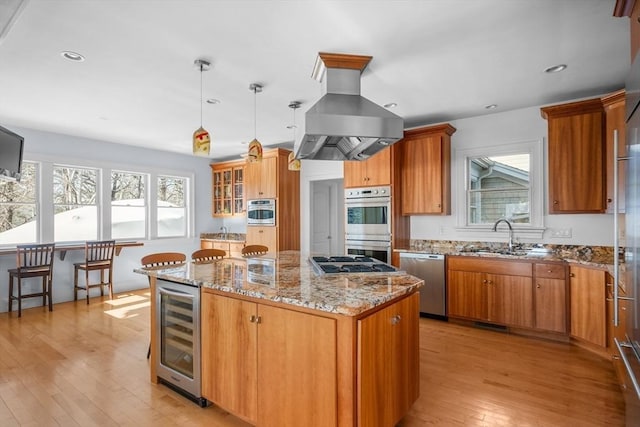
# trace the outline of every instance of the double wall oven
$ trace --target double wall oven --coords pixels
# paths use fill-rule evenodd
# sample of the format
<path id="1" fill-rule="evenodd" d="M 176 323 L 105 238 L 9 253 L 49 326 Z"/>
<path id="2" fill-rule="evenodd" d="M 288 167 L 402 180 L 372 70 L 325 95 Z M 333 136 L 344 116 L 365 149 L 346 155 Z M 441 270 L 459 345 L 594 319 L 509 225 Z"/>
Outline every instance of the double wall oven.
<path id="1" fill-rule="evenodd" d="M 389 186 L 354 188 L 345 189 L 345 254 L 371 257 L 387 263 L 391 262 L 391 191 Z"/>

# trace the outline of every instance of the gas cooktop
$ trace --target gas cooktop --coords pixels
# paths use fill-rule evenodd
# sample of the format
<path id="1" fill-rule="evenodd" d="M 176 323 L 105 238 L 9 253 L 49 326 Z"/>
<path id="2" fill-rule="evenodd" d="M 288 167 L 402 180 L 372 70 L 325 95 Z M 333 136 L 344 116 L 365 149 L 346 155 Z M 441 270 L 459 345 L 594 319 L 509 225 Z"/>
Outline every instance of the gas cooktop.
<path id="1" fill-rule="evenodd" d="M 381 261 L 374 258 L 362 256 L 332 256 L 328 257 L 320 256 L 311 256 L 310 261 L 313 266 L 315 271 L 319 274 L 359 273 L 369 273 L 392 272 L 398 271 L 396 268 Z"/>

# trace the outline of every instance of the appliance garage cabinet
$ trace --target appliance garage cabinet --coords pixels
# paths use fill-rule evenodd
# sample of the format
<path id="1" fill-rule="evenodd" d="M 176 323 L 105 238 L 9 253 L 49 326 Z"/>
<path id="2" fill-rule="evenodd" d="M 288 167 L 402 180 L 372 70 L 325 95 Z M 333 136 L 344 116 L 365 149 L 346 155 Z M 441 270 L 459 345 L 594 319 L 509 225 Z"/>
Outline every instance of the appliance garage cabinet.
<path id="1" fill-rule="evenodd" d="M 566 272 L 564 264 L 560 262 L 548 262 L 542 263 L 523 260 L 488 259 L 482 257 L 460 256 L 449 256 L 447 266 L 448 317 L 482 322 L 504 326 L 529 329 L 567 335 L 567 323 Z"/>
<path id="2" fill-rule="evenodd" d="M 448 124 L 413 129 L 404 131 L 404 138 L 398 142 L 401 168 L 402 215 L 432 214 L 449 215 L 451 211 L 451 135 L 457 130 L 452 126 Z"/>

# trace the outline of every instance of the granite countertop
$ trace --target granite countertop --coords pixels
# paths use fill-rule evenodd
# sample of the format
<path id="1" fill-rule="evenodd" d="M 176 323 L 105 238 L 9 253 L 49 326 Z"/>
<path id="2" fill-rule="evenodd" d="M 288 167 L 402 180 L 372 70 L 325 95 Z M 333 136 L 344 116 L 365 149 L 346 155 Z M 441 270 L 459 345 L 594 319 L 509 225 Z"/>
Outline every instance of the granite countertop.
<path id="1" fill-rule="evenodd" d="M 200 233 L 200 240 L 212 240 L 221 241 L 236 242 L 240 242 L 244 243 L 246 240 L 246 234 L 244 233 Z"/>
<path id="2" fill-rule="evenodd" d="M 227 258 L 209 263 L 195 264 L 191 262 L 169 268 L 134 269 L 135 272 L 163 279 L 245 296 L 332 313 L 349 316 L 355 316 L 390 301 L 412 292 L 423 285 L 423 280 L 403 272 L 385 273 L 355 273 L 351 274 L 319 275 L 315 273 L 306 256 L 297 251 L 282 251 L 274 257 L 236 258 Z"/>

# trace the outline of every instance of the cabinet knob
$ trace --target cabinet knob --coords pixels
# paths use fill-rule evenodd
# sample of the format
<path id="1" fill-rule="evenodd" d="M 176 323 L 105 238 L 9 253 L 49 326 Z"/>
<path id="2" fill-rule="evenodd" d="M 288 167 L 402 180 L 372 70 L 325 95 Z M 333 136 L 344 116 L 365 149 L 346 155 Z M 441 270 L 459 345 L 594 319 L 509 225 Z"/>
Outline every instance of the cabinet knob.
<path id="1" fill-rule="evenodd" d="M 487 280 L 485 278 L 482 282 L 483 284 L 487 284 Z"/>
<path id="2" fill-rule="evenodd" d="M 558 200 L 553 200 L 553 204 L 555 205 L 559 204 Z"/>
<path id="3" fill-rule="evenodd" d="M 536 285 L 537 288 L 541 288 L 541 285 L 539 284 Z"/>
<path id="4" fill-rule="evenodd" d="M 398 324 L 401 320 L 401 316 L 400 315 L 396 315 L 392 317 L 391 320 L 392 325 L 394 325 Z"/>
<path id="5" fill-rule="evenodd" d="M 257 232 L 262 233 L 263 233 L 263 230 L 260 230 Z"/>
<path id="6" fill-rule="evenodd" d="M 437 204 L 436 206 L 437 208 L 441 208 L 441 204 Z"/>
<path id="7" fill-rule="evenodd" d="M 256 317 L 255 315 L 251 315 L 249 319 L 250 322 L 252 323 L 256 322 Z"/>
<path id="8" fill-rule="evenodd" d="M 575 274 L 574 273 L 570 273 L 569 276 L 570 277 L 575 277 Z"/>

